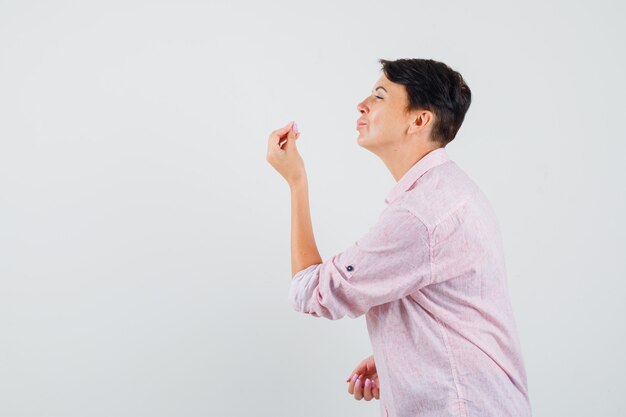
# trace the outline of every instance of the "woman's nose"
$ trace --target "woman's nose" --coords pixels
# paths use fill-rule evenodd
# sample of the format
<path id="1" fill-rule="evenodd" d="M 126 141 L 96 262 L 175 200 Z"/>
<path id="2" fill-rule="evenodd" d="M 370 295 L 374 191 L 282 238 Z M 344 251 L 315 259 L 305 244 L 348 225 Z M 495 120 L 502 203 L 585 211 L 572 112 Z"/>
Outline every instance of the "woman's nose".
<path id="1" fill-rule="evenodd" d="M 364 114 L 365 110 L 364 100 L 357 105 L 357 111 Z"/>

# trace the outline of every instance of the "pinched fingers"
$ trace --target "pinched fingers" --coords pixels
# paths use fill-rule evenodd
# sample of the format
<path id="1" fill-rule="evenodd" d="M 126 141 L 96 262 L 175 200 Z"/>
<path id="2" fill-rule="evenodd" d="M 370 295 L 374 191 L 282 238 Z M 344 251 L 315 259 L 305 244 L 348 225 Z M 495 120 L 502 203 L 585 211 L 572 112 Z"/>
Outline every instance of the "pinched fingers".
<path id="1" fill-rule="evenodd" d="M 275 130 L 271 132 L 269 136 L 268 141 L 269 148 L 281 148 L 287 139 L 288 136 L 292 134 L 294 139 L 298 139 L 301 133 L 297 129 L 297 124 L 293 121 L 287 124 L 281 128 Z M 292 130 L 292 127 L 295 127 L 295 130 Z"/>
<path id="2" fill-rule="evenodd" d="M 348 388 L 348 392 L 357 400 L 366 399 L 364 400 L 369 401 L 374 398 L 379 399 L 379 389 L 375 381 L 360 374 L 354 374 L 352 378 L 349 382 Z"/>

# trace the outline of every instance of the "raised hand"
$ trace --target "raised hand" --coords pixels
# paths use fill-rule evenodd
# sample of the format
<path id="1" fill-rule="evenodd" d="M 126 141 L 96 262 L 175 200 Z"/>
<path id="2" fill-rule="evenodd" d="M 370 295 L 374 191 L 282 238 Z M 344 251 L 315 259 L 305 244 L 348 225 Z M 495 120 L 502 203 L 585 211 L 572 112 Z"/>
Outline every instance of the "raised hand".
<path id="1" fill-rule="evenodd" d="M 346 380 L 348 383 L 348 392 L 357 400 L 364 399 L 369 402 L 372 398 L 379 399 L 379 382 L 373 354 L 363 360 L 352 372 L 350 376 Z"/>
<path id="2" fill-rule="evenodd" d="M 290 186 L 299 182 L 306 178 L 306 172 L 303 159 L 299 153 L 296 145 L 296 141 L 300 135 L 296 122 L 291 122 L 281 128 L 271 132 L 268 139 L 268 145 L 266 159 L 279 173 L 287 181 Z"/>

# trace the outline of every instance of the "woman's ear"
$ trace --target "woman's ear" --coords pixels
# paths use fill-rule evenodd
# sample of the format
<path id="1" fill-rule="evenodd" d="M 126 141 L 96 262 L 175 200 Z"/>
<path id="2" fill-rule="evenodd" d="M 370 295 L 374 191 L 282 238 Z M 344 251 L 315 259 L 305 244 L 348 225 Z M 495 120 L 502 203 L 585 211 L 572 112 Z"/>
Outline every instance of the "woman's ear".
<path id="1" fill-rule="evenodd" d="M 425 110 L 421 110 L 421 111 L 414 113 L 412 121 L 409 126 L 407 133 L 411 134 L 412 133 L 416 133 L 423 129 L 428 128 L 433 125 L 433 113 L 429 111 Z"/>

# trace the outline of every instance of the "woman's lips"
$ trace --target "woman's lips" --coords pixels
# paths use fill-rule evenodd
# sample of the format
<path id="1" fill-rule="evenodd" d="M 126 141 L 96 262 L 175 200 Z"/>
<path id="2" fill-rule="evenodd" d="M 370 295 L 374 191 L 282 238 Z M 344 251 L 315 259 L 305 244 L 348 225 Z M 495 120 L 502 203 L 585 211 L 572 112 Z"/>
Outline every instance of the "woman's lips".
<path id="1" fill-rule="evenodd" d="M 357 125 L 356 127 L 357 129 L 362 126 L 366 125 L 367 124 L 363 122 L 357 121 Z"/>

